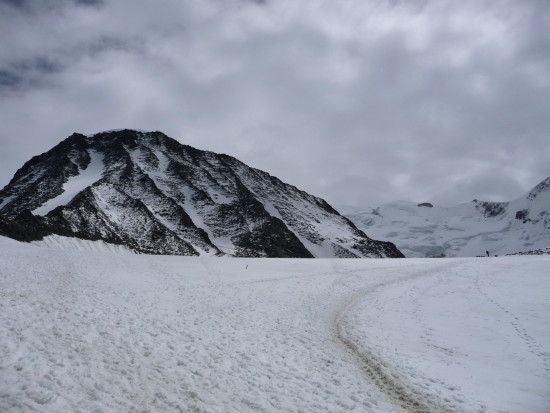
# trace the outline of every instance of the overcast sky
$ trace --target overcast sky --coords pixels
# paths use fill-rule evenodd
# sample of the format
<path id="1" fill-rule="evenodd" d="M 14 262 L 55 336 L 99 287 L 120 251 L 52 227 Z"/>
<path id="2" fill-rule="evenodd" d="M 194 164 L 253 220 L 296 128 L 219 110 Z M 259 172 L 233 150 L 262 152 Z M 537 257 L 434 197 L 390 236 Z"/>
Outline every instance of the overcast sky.
<path id="1" fill-rule="evenodd" d="M 87 134 L 115 128 L 157 129 L 185 144 L 230 155 L 324 199 L 334 205 L 377 205 L 394 199 L 450 205 L 473 200 L 509 200 L 519 196 L 550 175 L 550 1 L 546 0 L 299 0 L 47 0 L 0 0 L 0 188 L 7 184 L 19 167 L 33 156 L 46 151 L 75 131 Z"/>

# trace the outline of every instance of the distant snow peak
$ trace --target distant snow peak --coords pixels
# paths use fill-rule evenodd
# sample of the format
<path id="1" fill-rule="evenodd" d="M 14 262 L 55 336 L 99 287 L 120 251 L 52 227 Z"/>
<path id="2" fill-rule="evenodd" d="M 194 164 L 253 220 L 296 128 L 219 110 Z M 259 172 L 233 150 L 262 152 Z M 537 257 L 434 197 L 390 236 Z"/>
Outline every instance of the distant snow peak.
<path id="1" fill-rule="evenodd" d="M 550 176 L 536 186 L 527 194 L 515 200 L 507 202 L 485 202 L 476 200 L 472 202 L 451 207 L 438 207 L 426 208 L 424 204 L 416 204 L 404 202 L 394 202 L 374 208 L 343 207 L 339 210 L 360 228 L 375 238 L 393 242 L 408 257 L 476 256 L 481 255 L 501 255 L 550 247 Z"/>
<path id="2" fill-rule="evenodd" d="M 124 129 L 103 132 L 86 137 L 75 133 L 47 152 L 30 160 L 15 175 L 10 184 L 0 191 L 0 233 L 22 240 L 42 239 L 45 235 L 56 235 L 121 245 L 139 253 L 186 255 L 228 255 L 246 257 L 399 257 L 403 256 L 392 243 L 373 241 L 323 200 L 299 190 L 262 171 L 251 168 L 234 158 L 196 149 L 179 143 L 160 132 L 146 132 Z"/>

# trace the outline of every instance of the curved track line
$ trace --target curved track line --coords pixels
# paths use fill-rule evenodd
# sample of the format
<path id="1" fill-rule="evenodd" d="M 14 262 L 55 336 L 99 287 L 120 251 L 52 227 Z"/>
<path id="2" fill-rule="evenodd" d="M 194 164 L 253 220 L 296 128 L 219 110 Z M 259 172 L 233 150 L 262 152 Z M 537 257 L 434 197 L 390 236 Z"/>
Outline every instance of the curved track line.
<path id="1" fill-rule="evenodd" d="M 343 320 L 345 313 L 359 300 L 364 298 L 378 289 L 395 284 L 435 275 L 439 273 L 442 267 L 438 267 L 428 272 L 402 277 L 367 288 L 361 290 L 342 302 L 333 314 L 330 321 L 330 331 L 345 353 L 349 354 L 369 381 L 375 384 L 393 403 L 411 413 L 451 413 L 455 412 L 449 407 L 441 404 L 438 400 L 431 396 L 420 392 L 410 387 L 401 378 L 388 372 L 384 367 L 388 365 L 377 356 L 367 349 L 358 345 L 346 334 L 346 326 Z"/>

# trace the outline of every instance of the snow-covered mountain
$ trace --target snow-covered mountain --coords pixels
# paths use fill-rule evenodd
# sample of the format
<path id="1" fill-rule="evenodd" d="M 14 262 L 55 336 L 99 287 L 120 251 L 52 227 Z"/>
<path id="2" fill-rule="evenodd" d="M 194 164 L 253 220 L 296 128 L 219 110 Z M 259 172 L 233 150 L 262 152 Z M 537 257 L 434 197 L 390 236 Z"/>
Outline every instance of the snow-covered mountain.
<path id="1" fill-rule="evenodd" d="M 386 204 L 376 208 L 343 207 L 337 208 L 361 229 L 376 238 L 391 241 L 408 257 L 452 257 L 484 255 L 488 251 L 493 255 L 509 254 L 550 247 L 550 176 L 525 195 L 509 202 L 483 202 L 478 200 L 452 207 L 434 206 L 428 203 L 418 204 L 400 201 Z"/>
<path id="2" fill-rule="evenodd" d="M 403 256 L 392 243 L 373 241 L 324 201 L 281 181 L 265 172 L 249 167 L 232 157 L 199 150 L 182 144 L 159 132 L 142 132 L 130 130 L 117 130 L 87 136 L 75 133 L 47 152 L 33 158 L 17 171 L 10 183 L 0 191 L 0 233 L 22 240 L 31 241 L 53 234 L 124 245 L 138 252 L 157 254 L 190 255 L 223 255 L 269 257 L 398 257 Z"/>

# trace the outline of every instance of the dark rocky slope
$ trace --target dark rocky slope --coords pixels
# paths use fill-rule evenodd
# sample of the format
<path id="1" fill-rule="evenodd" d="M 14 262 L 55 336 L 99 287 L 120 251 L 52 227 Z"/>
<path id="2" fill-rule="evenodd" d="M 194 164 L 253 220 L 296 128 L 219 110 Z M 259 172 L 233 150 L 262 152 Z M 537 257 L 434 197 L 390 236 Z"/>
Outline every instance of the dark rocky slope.
<path id="1" fill-rule="evenodd" d="M 20 240 L 29 241 L 53 234 L 125 245 L 141 253 L 187 255 L 221 255 L 267 257 L 399 257 L 403 256 L 392 243 L 371 240 L 323 200 L 299 190 L 262 171 L 251 168 L 232 157 L 199 150 L 182 144 L 159 132 L 148 133 L 129 130 L 119 130 L 88 136 L 75 133 L 44 154 L 34 157 L 19 170 L 9 184 L 0 191 L 0 233 Z"/>

